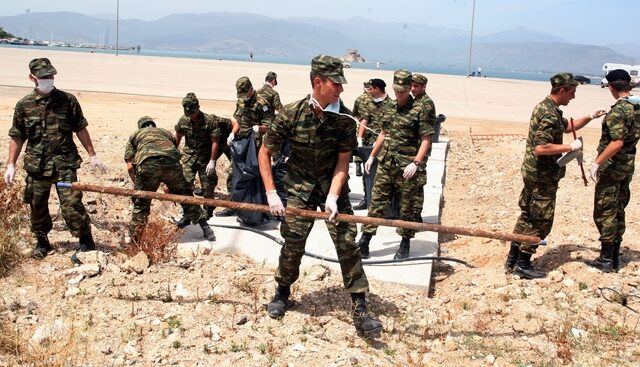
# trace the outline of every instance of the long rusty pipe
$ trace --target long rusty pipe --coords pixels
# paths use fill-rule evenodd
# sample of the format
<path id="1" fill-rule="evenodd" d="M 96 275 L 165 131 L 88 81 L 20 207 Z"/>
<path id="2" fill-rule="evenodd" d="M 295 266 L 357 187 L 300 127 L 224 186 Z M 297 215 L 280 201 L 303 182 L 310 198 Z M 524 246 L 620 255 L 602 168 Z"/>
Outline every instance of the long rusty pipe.
<path id="1" fill-rule="evenodd" d="M 486 238 L 535 244 L 542 242 L 539 237 L 511 233 L 492 231 L 481 229 L 413 222 L 352 215 L 339 213 L 336 218 L 338 221 L 394 227 L 420 231 L 426 231 Z M 266 213 L 270 212 L 268 205 L 251 204 L 218 199 L 211 199 L 196 197 L 120 188 L 76 182 L 72 183 L 58 182 L 58 188 L 70 188 L 74 190 L 86 191 L 132 197 L 137 197 L 188 204 L 232 208 L 238 210 L 256 211 Z M 328 219 L 329 213 L 286 207 L 286 214 L 324 220 Z"/>

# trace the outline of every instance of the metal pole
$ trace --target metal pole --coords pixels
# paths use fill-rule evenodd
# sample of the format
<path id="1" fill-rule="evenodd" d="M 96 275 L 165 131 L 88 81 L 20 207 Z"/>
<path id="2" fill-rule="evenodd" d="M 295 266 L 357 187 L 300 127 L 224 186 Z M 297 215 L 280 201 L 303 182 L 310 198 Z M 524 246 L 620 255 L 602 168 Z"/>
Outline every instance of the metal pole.
<path id="1" fill-rule="evenodd" d="M 344 222 L 367 224 L 395 227 L 421 231 L 425 231 L 463 235 L 536 244 L 541 242 L 540 237 L 479 229 L 423 223 L 367 217 L 345 214 L 338 214 L 337 220 Z M 216 199 L 208 199 L 197 197 L 128 189 L 81 183 L 57 182 L 57 188 L 69 188 L 75 190 L 96 192 L 131 197 L 137 197 L 197 205 L 233 208 L 239 210 L 255 211 L 269 213 L 269 206 Z M 324 212 L 306 210 L 288 207 L 285 214 L 325 220 L 329 219 L 329 214 Z"/>
<path id="2" fill-rule="evenodd" d="M 468 71 L 467 76 L 471 76 L 471 67 L 472 51 L 473 35 L 474 27 L 475 7 L 475 0 L 473 2 L 472 16 L 471 27 L 470 39 L 469 54 Z"/>
<path id="3" fill-rule="evenodd" d="M 119 53 L 118 49 L 119 47 L 119 0 L 117 0 L 117 4 L 116 21 L 116 42 L 115 51 L 117 57 Z"/>

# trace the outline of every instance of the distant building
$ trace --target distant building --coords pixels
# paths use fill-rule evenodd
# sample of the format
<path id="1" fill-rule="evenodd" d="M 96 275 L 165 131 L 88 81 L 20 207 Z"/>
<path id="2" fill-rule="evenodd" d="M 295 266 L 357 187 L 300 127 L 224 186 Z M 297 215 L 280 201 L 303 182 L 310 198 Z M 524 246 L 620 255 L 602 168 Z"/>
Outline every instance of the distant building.
<path id="1" fill-rule="evenodd" d="M 341 56 L 341 61 L 346 62 L 364 63 L 365 59 L 359 54 L 357 49 L 348 49 L 346 54 L 342 57 Z"/>

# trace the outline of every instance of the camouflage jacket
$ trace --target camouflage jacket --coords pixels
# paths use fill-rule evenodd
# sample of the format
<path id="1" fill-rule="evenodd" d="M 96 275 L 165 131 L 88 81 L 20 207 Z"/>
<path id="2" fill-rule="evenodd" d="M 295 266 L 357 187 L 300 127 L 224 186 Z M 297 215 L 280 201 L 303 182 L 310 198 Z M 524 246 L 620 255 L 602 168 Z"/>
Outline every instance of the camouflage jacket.
<path id="1" fill-rule="evenodd" d="M 603 120 L 601 136 L 597 150 L 599 156 L 611 141 L 621 139 L 624 141 L 623 147 L 612 157 L 602 165 L 602 169 L 612 174 L 621 178 L 634 173 L 635 163 L 636 145 L 640 136 L 640 106 L 633 104 L 624 98 L 616 101 L 609 112 Z"/>
<path id="2" fill-rule="evenodd" d="M 275 112 L 283 108 L 280 98 L 279 94 L 269 83 L 265 83 L 262 88 L 258 91 L 258 95 L 262 97 L 266 102 L 266 103 L 269 108 L 265 113 L 264 118 L 270 122 L 272 122 L 275 117 Z"/>
<path id="3" fill-rule="evenodd" d="M 550 144 L 563 144 L 563 135 L 568 126 L 568 120 L 563 117 L 563 113 L 548 95 L 544 100 L 537 105 L 534 109 L 531 116 L 528 136 L 526 144 L 526 149 L 521 171 L 523 178 L 538 182 L 558 182 L 565 174 L 566 169 L 557 165 L 556 161 L 562 154 L 535 156 L 534 151 L 536 146 Z"/>
<path id="4" fill-rule="evenodd" d="M 198 163 L 206 165 L 210 159 L 212 144 L 212 138 L 220 137 L 221 133 L 219 122 L 220 118 L 215 115 L 202 113 L 198 121 L 192 122 L 188 116 L 184 115 L 178 121 L 174 128 L 177 133 L 184 136 L 183 158 L 188 159 L 195 159 Z"/>
<path id="5" fill-rule="evenodd" d="M 176 163 L 180 158 L 180 154 L 177 147 L 175 137 L 167 130 L 155 127 L 147 127 L 136 130 L 130 137 L 125 149 L 124 160 L 131 161 L 136 167 L 145 161 L 148 157 L 168 157 L 176 160 Z"/>
<path id="6" fill-rule="evenodd" d="M 18 138 L 26 144 L 24 159 L 24 169 L 30 173 L 40 173 L 46 176 L 52 175 L 54 170 L 60 168 L 75 169 L 79 168 L 82 161 L 73 139 L 73 134 L 87 127 L 88 124 L 82 112 L 80 105 L 75 97 L 68 93 L 55 89 L 47 96 L 40 96 L 34 90 L 16 103 L 13 119 L 13 124 L 9 131 L 9 136 Z"/>
<path id="7" fill-rule="evenodd" d="M 290 195 L 294 195 L 306 201 L 310 196 L 315 187 L 319 185 L 324 195 L 328 193 L 337 163 L 339 152 L 350 152 L 357 146 L 356 133 L 356 122 L 349 116 L 327 113 L 321 118 L 316 117 L 309 104 L 309 94 L 305 99 L 286 105 L 282 113 L 278 114 L 265 135 L 263 143 L 272 152 L 279 152 L 282 142 L 289 140 L 291 145 L 290 150 L 290 157 L 287 163 L 288 171 L 284 178 L 285 184 Z M 346 181 L 342 188 L 341 196 L 348 195 L 349 189 Z M 351 115 L 349 110 L 341 104 L 340 113 Z"/>
<path id="8" fill-rule="evenodd" d="M 436 116 L 436 110 L 435 105 L 432 99 L 425 93 L 415 98 L 415 101 L 422 104 L 424 110 L 427 114 L 427 120 L 429 124 L 433 127 L 435 126 Z"/>
<path id="9" fill-rule="evenodd" d="M 365 92 L 357 97 L 354 103 L 353 111 L 353 115 L 358 121 L 365 117 L 366 114 L 372 99 L 369 93 Z"/>
<path id="10" fill-rule="evenodd" d="M 427 121 L 427 115 L 422 108 L 421 104 L 415 102 L 411 96 L 408 102 L 403 106 L 398 106 L 394 100 L 384 112 L 382 120 L 382 128 L 385 133 L 385 140 L 381 152 L 378 157 L 381 162 L 388 160 L 393 158 L 397 164 L 404 166 L 408 165 L 415 157 L 418 152 L 421 142 L 422 137 L 431 135 L 434 131 L 432 126 Z"/>
<path id="11" fill-rule="evenodd" d="M 393 107 L 394 101 L 386 95 L 383 100 L 379 102 L 375 102 L 371 98 L 367 107 L 362 116 L 362 119 L 367 119 L 367 128 L 364 134 L 364 143 L 367 145 L 373 145 L 379 134 L 382 129 L 382 119 L 385 111 Z"/>
<path id="12" fill-rule="evenodd" d="M 268 124 L 269 121 L 266 117 L 270 109 L 269 105 L 267 103 L 258 93 L 254 93 L 252 97 L 245 101 L 240 99 L 239 98 L 236 104 L 236 109 L 234 113 L 234 117 L 239 125 L 239 130 L 235 138 L 243 138 L 248 136 L 252 130 L 253 125 L 257 125 Z"/>

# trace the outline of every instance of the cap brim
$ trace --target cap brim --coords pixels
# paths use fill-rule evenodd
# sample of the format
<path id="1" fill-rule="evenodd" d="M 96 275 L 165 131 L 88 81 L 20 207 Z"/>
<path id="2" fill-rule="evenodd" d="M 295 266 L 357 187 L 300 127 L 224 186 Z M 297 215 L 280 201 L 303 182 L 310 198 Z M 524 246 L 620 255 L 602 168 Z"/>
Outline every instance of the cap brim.
<path id="1" fill-rule="evenodd" d="M 57 70 L 52 66 L 47 68 L 42 68 L 37 71 L 34 75 L 39 78 L 45 77 L 52 76 L 57 74 Z"/>
<path id="2" fill-rule="evenodd" d="M 347 84 L 347 82 L 346 78 L 342 75 L 331 75 L 333 76 L 328 76 L 328 77 L 332 82 L 340 84 Z"/>
<path id="3" fill-rule="evenodd" d="M 248 92 L 240 92 L 242 93 L 237 93 L 237 98 L 240 99 L 246 99 L 246 98 L 248 94 Z"/>

